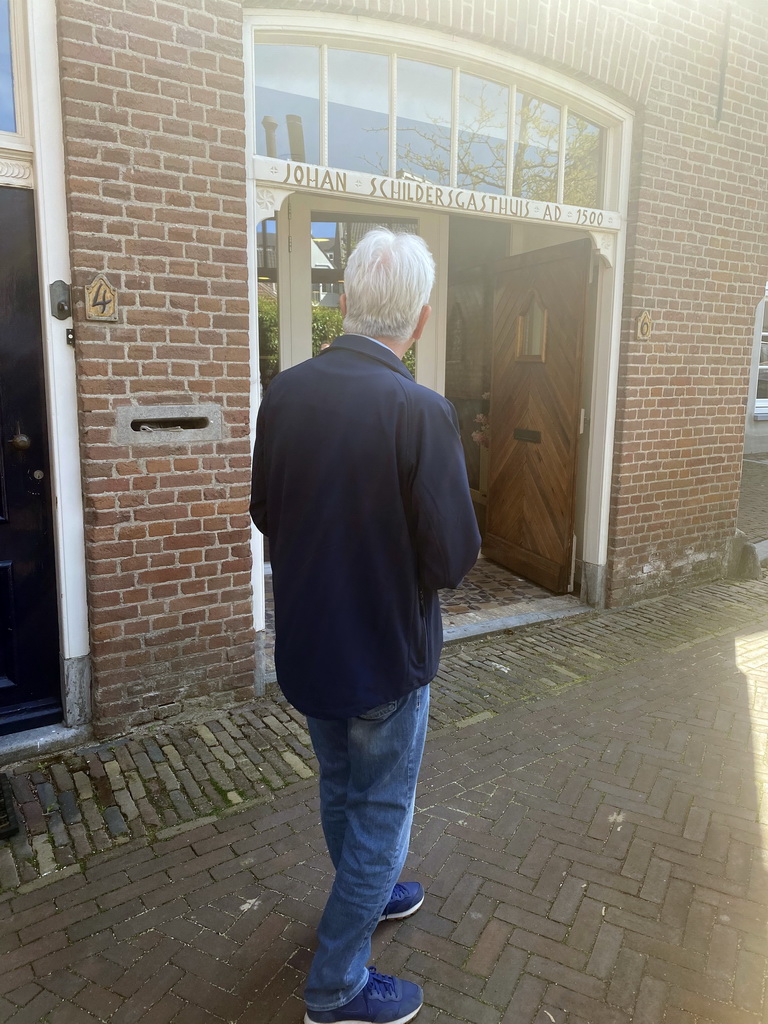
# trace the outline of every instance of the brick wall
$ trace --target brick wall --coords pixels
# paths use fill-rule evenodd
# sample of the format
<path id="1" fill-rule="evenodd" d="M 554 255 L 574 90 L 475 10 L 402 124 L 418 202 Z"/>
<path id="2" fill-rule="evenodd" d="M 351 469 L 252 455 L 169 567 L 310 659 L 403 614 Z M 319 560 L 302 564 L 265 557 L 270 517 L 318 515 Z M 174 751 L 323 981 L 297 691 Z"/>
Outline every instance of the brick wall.
<path id="1" fill-rule="evenodd" d="M 733 5 L 721 117 L 716 119 L 726 32 L 725 5 L 713 2 L 665 4 L 656 29 L 658 50 L 654 76 L 638 118 L 633 172 L 610 544 L 611 602 L 620 603 L 659 592 L 670 585 L 718 575 L 736 524 L 755 311 L 768 277 L 768 178 L 765 155 L 768 91 L 766 87 L 768 11 L 761 18 L 750 5 Z M 655 323 L 650 341 L 636 341 L 635 318 L 647 307 Z"/>
<path id="2" fill-rule="evenodd" d="M 244 119 L 241 5 L 231 0 L 60 0 L 58 10 L 79 391 L 96 729 L 99 735 L 122 733 L 136 724 L 227 695 L 238 700 L 252 695 L 254 670 L 247 501 L 249 482 L 249 378 Z M 223 440 L 204 444 L 118 445 L 115 438 L 116 407 L 128 404 L 187 404 L 215 401 L 223 412 Z M 84 320 L 83 287 L 101 271 L 119 291 L 119 322 L 108 325 Z"/>
<path id="3" fill-rule="evenodd" d="M 616 604 L 661 591 L 671 585 L 721 573 L 727 544 L 735 529 L 754 314 L 768 274 L 768 166 L 765 159 L 765 126 L 768 121 L 768 10 L 760 0 L 723 5 L 719 0 L 623 0 L 499 0 L 487 3 L 391 0 L 276 0 L 284 8 L 356 14 L 412 23 L 474 39 L 559 69 L 626 102 L 636 110 L 637 130 L 634 144 L 609 558 L 609 602 Z M 732 10 L 721 118 L 717 118 L 727 6 Z M 655 321 L 651 340 L 636 341 L 635 318 L 647 307 Z M 252 0 L 250 6 L 276 6 L 275 0 Z"/>

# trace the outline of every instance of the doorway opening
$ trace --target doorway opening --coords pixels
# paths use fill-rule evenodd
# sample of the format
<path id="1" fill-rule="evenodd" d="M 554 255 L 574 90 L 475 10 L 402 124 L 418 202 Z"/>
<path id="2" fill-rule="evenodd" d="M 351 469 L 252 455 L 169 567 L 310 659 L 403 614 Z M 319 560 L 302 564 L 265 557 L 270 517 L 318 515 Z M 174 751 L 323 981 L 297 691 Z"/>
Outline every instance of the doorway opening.
<path id="1" fill-rule="evenodd" d="M 419 381 L 443 391 L 456 408 L 472 496 L 483 540 L 483 553 L 459 590 L 442 592 L 441 599 L 446 636 L 457 638 L 582 610 L 576 596 L 577 539 L 574 524 L 584 517 L 579 462 L 586 402 L 581 370 L 589 309 L 588 294 L 592 263 L 592 242 L 577 232 L 555 229 L 526 234 L 510 223 L 486 218 L 418 211 L 294 194 L 274 216 L 262 222 L 258 230 L 258 291 L 259 357 L 262 393 L 278 371 L 313 356 L 343 330 L 338 306 L 347 257 L 363 234 L 376 224 L 423 235 L 435 255 L 438 275 L 433 296 L 432 338 L 423 337 L 406 362 Z M 265 544 L 266 670 L 271 673 L 273 613 L 269 552 Z"/>

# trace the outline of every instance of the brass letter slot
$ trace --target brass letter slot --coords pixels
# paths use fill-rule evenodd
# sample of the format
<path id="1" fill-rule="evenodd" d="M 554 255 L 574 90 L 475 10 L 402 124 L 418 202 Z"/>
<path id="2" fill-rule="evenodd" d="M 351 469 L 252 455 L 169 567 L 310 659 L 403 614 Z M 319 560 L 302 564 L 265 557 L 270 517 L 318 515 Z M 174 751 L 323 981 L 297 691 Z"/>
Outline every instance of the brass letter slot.
<path id="1" fill-rule="evenodd" d="M 131 429 L 136 432 L 143 431 L 149 432 L 160 431 L 172 431 L 199 430 L 207 428 L 210 422 L 207 417 L 179 417 L 173 418 L 133 419 L 131 423 Z"/>
<path id="2" fill-rule="evenodd" d="M 513 431 L 513 437 L 515 440 L 535 443 L 541 443 L 541 432 L 522 428 L 515 428 Z"/>

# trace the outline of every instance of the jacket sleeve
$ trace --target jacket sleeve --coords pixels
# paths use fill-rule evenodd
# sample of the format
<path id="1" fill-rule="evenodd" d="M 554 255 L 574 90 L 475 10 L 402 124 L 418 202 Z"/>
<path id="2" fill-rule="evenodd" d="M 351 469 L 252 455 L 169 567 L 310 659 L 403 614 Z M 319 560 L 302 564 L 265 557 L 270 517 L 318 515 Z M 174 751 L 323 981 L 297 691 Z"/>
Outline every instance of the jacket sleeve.
<path id="1" fill-rule="evenodd" d="M 249 509 L 252 520 L 259 531 L 264 534 L 268 534 L 267 511 L 265 449 L 265 397 L 260 406 L 257 419 L 256 437 L 253 458 L 252 474 L 251 497 Z"/>
<path id="2" fill-rule="evenodd" d="M 425 589 L 456 588 L 474 564 L 478 556 L 481 540 L 469 489 L 466 467 L 455 410 L 449 402 L 436 396 L 430 396 L 430 401 L 423 403 L 415 413 L 411 439 L 411 455 L 410 502 L 413 519 L 414 539 L 420 583 Z"/>

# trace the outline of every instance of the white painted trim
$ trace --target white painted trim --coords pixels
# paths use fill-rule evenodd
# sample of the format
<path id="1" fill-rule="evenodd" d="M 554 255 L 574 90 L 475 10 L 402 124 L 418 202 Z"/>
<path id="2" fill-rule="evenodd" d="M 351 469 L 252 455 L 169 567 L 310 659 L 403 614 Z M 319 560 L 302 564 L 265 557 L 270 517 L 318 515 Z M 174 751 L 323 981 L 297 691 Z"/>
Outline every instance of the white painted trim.
<path id="1" fill-rule="evenodd" d="M 89 654 L 86 570 L 74 351 L 66 344 L 65 331 L 73 322 L 54 319 L 50 310 L 49 285 L 53 280 L 71 281 L 67 219 L 55 0 L 30 0 L 26 7 L 28 37 L 35 42 L 29 47 L 30 73 L 29 91 L 36 185 L 35 191 L 41 288 L 41 310 L 47 394 L 54 523 L 62 656 L 66 660 Z"/>
<path id="2" fill-rule="evenodd" d="M 607 565 L 615 431 L 623 304 L 624 272 L 626 256 L 626 226 L 625 222 L 617 236 L 613 268 L 601 267 L 597 305 L 597 321 L 595 334 L 594 371 L 590 419 L 590 432 L 584 526 L 583 560 L 598 566 Z M 622 213 L 627 210 L 630 176 L 632 123 L 628 117 L 622 129 L 622 139 L 615 144 L 620 153 L 611 154 L 619 166 L 616 206 Z"/>
<path id="3" fill-rule="evenodd" d="M 35 38 L 28 32 L 27 20 L 27 6 L 32 4 L 33 0 L 10 0 L 10 36 L 16 124 L 16 131 L 12 133 L 0 133 L 0 146 L 15 149 L 31 150 L 32 144 L 30 125 L 31 116 L 30 105 L 30 71 L 28 57 L 29 46 L 26 40 Z"/>
<path id="4" fill-rule="evenodd" d="M 257 213 L 257 184 L 249 177 L 246 182 L 247 246 L 249 313 L 250 403 L 249 435 L 251 452 L 254 448 L 257 416 L 260 404 L 261 389 L 259 359 L 258 314 L 257 224 L 261 218 Z M 252 524 L 250 544 L 252 561 L 251 578 L 253 598 L 252 609 L 254 628 L 257 632 L 265 628 L 264 546 L 262 535 Z M 246 103 L 253 94 L 253 48 L 246 45 L 244 55 Z M 248 153 L 254 148 L 253 131 L 254 113 L 251 103 L 246 121 L 246 144 Z M 262 207 L 259 214 L 266 212 Z"/>

